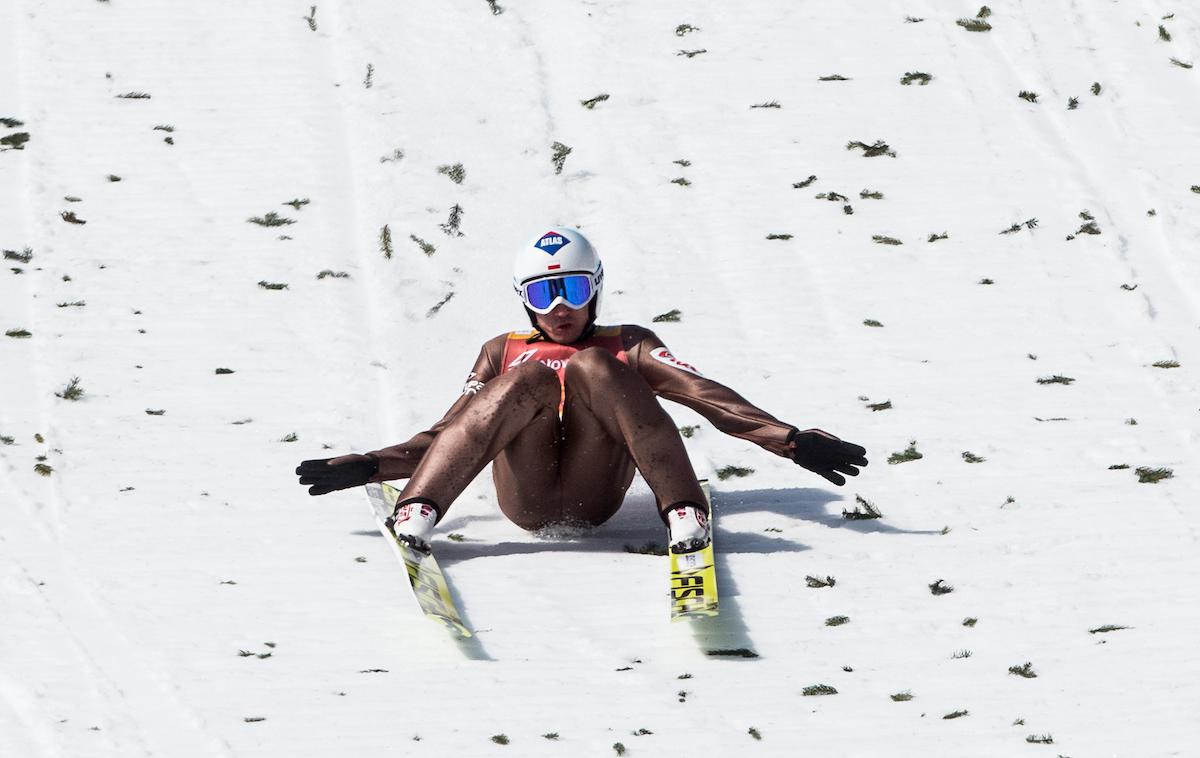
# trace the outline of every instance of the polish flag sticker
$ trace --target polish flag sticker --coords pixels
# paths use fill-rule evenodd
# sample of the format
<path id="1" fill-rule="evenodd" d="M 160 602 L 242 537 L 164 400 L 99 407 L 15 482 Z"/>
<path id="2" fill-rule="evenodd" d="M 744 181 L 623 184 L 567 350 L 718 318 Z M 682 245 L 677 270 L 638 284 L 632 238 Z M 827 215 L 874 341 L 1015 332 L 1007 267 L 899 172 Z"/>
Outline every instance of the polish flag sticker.
<path id="1" fill-rule="evenodd" d="M 698 376 L 703 376 L 695 367 L 690 364 L 680 361 L 665 347 L 659 347 L 652 350 L 650 354 L 653 358 L 663 363 Z"/>

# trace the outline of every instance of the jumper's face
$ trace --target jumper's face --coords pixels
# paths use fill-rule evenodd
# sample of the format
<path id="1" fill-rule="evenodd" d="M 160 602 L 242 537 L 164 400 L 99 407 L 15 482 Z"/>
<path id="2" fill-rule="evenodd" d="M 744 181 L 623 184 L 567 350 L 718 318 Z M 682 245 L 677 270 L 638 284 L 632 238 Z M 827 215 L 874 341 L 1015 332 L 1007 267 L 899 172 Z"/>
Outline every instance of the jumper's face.
<path id="1" fill-rule="evenodd" d="M 586 327 L 588 319 L 588 307 L 574 309 L 565 304 L 561 303 L 546 314 L 537 314 L 537 324 L 544 334 L 555 342 L 563 344 L 569 344 L 578 340 Z"/>

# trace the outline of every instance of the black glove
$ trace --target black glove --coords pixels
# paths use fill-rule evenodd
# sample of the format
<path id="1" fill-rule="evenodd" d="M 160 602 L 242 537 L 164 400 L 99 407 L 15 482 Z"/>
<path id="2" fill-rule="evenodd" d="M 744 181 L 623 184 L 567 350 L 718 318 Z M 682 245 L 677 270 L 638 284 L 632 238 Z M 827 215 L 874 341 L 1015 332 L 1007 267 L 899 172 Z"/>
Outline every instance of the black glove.
<path id="1" fill-rule="evenodd" d="M 845 484 L 846 480 L 841 474 L 857 476 L 859 472 L 855 467 L 869 465 L 865 456 L 866 450 L 861 446 L 847 442 L 819 429 L 810 429 L 805 431 L 793 430 L 787 440 L 790 447 L 790 456 L 795 463 L 823 477 L 832 483 L 840 486 Z"/>
<path id="2" fill-rule="evenodd" d="M 353 454 L 335 458 L 304 460 L 294 472 L 300 476 L 299 483 L 303 485 L 312 485 L 309 489 L 309 495 L 320 495 L 339 490 L 366 484 L 378 471 L 378 459 L 373 456 Z"/>

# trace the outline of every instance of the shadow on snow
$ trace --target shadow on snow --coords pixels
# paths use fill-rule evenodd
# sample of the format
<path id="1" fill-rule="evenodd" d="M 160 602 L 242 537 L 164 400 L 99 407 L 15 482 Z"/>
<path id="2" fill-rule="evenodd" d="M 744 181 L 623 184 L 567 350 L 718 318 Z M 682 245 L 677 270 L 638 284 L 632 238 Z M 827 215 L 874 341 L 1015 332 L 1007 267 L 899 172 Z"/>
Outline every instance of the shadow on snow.
<path id="1" fill-rule="evenodd" d="M 940 530 L 908 530 L 888 525 L 884 519 L 858 520 L 844 518 L 841 508 L 851 502 L 834 491 L 810 488 L 712 491 L 716 527 L 714 535 L 718 554 L 753 554 L 796 553 L 812 549 L 806 544 L 787 538 L 724 529 L 719 525 L 722 517 L 765 512 L 865 534 L 925 535 L 938 534 Z M 606 523 L 595 528 L 566 526 L 525 534 L 523 541 L 437 541 L 437 555 L 445 567 L 477 558 L 554 552 L 619 553 L 651 543 L 666 545 L 666 534 L 652 494 L 638 490 L 628 495 L 622 508 Z M 717 579 L 721 594 L 721 613 L 717 617 L 684 620 L 701 647 L 707 652 L 755 650 L 737 603 L 738 585 L 726 562 L 717 560 Z M 444 521 L 439 532 L 448 533 L 458 530 L 468 531 L 472 522 L 502 519 L 498 512 L 493 514 L 462 516 Z M 477 639 L 458 643 L 469 659 L 490 660 Z M 378 531 L 357 530 L 353 535 L 380 537 Z M 663 556 L 646 556 L 647 560 L 662 560 Z"/>
<path id="2" fill-rule="evenodd" d="M 795 553 L 810 550 L 810 546 L 789 538 L 750 532 L 727 530 L 720 525 L 723 516 L 767 512 L 836 529 L 847 529 L 864 534 L 929 535 L 940 533 L 940 529 L 908 530 L 887 524 L 886 518 L 865 520 L 845 519 L 841 508 L 852 504 L 834 491 L 811 488 L 716 491 L 712 493 L 716 527 L 715 538 L 719 554 L 754 554 Z M 666 536 L 652 496 L 644 491 L 629 494 L 622 508 L 606 523 L 594 528 L 567 526 L 522 534 L 526 539 L 499 542 L 467 539 L 461 542 L 437 540 L 438 558 L 447 565 L 476 558 L 558 552 L 627 553 L 626 547 L 640 548 L 650 543 L 665 546 Z M 497 514 L 449 518 L 439 526 L 439 532 L 469 531 L 472 522 L 502 518 Z M 379 536 L 377 531 L 360 530 L 351 533 L 360 536 Z"/>

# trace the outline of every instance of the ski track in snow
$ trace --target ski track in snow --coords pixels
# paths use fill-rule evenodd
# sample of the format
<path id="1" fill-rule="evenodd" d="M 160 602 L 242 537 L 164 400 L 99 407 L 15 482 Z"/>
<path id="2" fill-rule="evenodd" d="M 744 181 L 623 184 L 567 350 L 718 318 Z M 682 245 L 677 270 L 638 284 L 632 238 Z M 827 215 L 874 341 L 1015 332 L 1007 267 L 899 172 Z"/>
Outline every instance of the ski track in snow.
<path id="1" fill-rule="evenodd" d="M 719 755 L 1188 755 L 1199 747 L 1200 666 L 1190 647 L 1200 614 L 1188 592 L 1196 583 L 1200 269 L 1195 258 L 1200 81 L 1167 58 L 1196 59 L 1198 13 L 1139 1 L 993 4 L 992 32 L 967 33 L 940 3 L 745 4 L 521 3 L 362 2 L 315 8 L 316 31 L 303 19 L 311 4 L 218 2 L 186 12 L 144 0 L 68 4 L 21 0 L 0 7 L 0 114 L 25 121 L 26 149 L 0 152 L 0 248 L 35 253 L 0 270 L 0 320 L 33 336 L 0 343 L 0 526 L 0 755 L 610 755 L 618 741 L 634 756 L 699 744 Z M 868 446 L 873 464 L 842 491 L 713 428 L 687 408 L 668 407 L 678 423 L 700 425 L 687 444 L 699 475 L 713 478 L 722 616 L 710 624 L 667 625 L 665 560 L 624 551 L 663 536 L 640 478 L 621 513 L 593 534 L 526 535 L 498 515 L 486 470 L 439 525 L 438 555 L 476 640 L 459 645 L 421 618 L 357 491 L 309 499 L 290 476 L 297 461 L 397 443 L 441 417 L 485 338 L 525 323 L 508 284 L 512 248 L 543 223 L 581 225 L 605 256 L 604 322 L 650 325 L 676 354 L 800 428 L 816 425 Z M 1112 464 L 1174 468 L 1175 477 L 1150 486 Z M 882 507 L 881 521 L 844 521 L 857 493 Z M 886 139 L 899 156 L 865 159 L 845 143 Z M 1065 241 L 1088 208 L 1103 232 Z M 245 223 L 271 209 L 297 223 L 269 229 Z M 77 404 L 54 397 L 74 375 L 88 392 Z M 759 660 L 710 658 L 706 649 L 754 649 Z M 554 141 L 573 147 L 560 175 L 550 165 Z M 715 470 L 734 463 L 755 474 L 716 482 Z M 924 460 L 887 465 L 914 439 Z M 461 237 L 442 230 L 454 205 L 463 208 Z M 467 170 L 461 186 L 436 170 L 459 161 Z M 804 576 L 836 576 L 835 588 L 807 589 Z M 935 76 L 927 86 L 896 83 L 915 69 Z M 833 698 L 800 695 L 818 682 L 838 688 Z M 1077 378 L 1071 387 L 1034 383 L 1054 373 Z M 1000 229 L 1036 216 L 1039 226 L 1004 236 Z M 1027 680 L 1005 671 L 1028 660 L 1039 675 Z M 844 193 L 853 214 L 815 194 Z M 380 254 L 383 225 L 392 231 L 393 257 Z M 927 586 L 940 578 L 956 591 L 934 598 Z M 902 238 L 903 246 L 873 245 L 876 233 Z M 680 323 L 650 321 L 677 307 Z"/>

